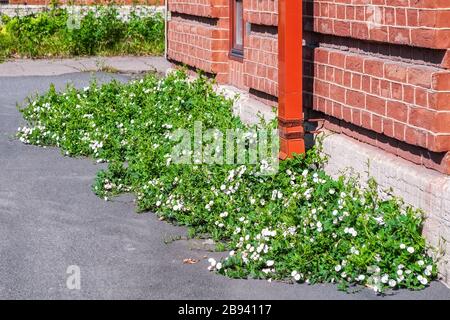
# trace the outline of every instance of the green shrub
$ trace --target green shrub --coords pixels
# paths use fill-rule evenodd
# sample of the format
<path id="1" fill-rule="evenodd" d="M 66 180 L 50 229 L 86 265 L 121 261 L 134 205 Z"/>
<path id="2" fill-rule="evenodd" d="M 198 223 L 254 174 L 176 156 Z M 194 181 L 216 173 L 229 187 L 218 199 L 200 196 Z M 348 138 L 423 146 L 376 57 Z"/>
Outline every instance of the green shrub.
<path id="1" fill-rule="evenodd" d="M 201 121 L 204 129 L 216 128 L 223 132 L 227 129 L 250 129 L 231 113 L 233 102 L 214 92 L 212 84 L 203 77 L 191 82 L 183 72 L 176 72 L 162 79 L 147 75 L 143 80 L 122 84 L 115 81 L 99 86 L 95 82 L 80 91 L 70 86 L 61 94 L 52 87 L 48 93 L 31 99 L 21 111 L 28 125 L 19 129 L 18 137 L 27 144 L 58 146 L 68 156 L 90 156 L 99 161 L 109 161 L 109 169 L 99 172 L 93 188 L 98 195 L 106 199 L 117 194 L 130 191 L 136 194 L 138 211 L 153 211 L 160 216 L 188 227 L 191 235 L 208 234 L 231 252 L 229 257 L 218 263 L 212 259 L 210 269 L 231 277 L 242 278 L 246 277 L 304 282 L 336 282 L 342 289 L 354 284 L 369 286 L 378 292 L 390 288 L 419 289 L 425 287 L 437 274 L 436 266 L 421 235 L 422 219 L 420 213 L 389 193 L 381 191 L 373 180 L 369 179 L 366 187 L 361 187 L 356 178 L 342 176 L 334 180 L 323 171 L 325 158 L 318 147 L 309 150 L 306 154 L 281 162 L 278 173 L 271 175 L 258 175 L 265 163 L 251 164 L 213 165 L 199 164 L 193 165 L 171 164 L 170 153 L 176 143 L 171 137 L 175 128 L 185 128 L 192 131 L 196 121 Z M 264 128 L 272 128 L 274 123 L 260 125 Z"/>
<path id="2" fill-rule="evenodd" d="M 116 6 L 100 6 L 82 10 L 79 27 L 72 28 L 68 22 L 72 15 L 68 10 L 54 7 L 50 10 L 26 16 L 10 18 L 2 15 L 0 39 L 0 55 L 4 57 L 15 56 L 34 57 L 57 56 L 135 54 L 161 54 L 164 50 L 164 21 L 162 15 L 154 12 L 149 9 L 133 9 L 127 21 L 120 19 L 118 10 Z"/>

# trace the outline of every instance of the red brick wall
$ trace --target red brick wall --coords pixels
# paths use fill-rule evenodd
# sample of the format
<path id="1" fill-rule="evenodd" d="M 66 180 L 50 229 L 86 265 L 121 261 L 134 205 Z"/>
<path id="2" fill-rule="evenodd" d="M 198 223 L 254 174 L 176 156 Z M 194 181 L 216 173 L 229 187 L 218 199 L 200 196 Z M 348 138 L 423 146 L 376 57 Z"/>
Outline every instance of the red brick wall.
<path id="1" fill-rule="evenodd" d="M 435 152 L 450 151 L 450 73 L 434 67 L 422 66 L 400 62 L 394 62 L 384 59 L 327 48 L 316 48 L 314 54 L 314 61 L 306 61 L 314 65 L 314 77 L 308 80 L 314 83 L 314 93 L 313 108 L 335 117 L 402 141 L 428 149 Z"/>
<path id="2" fill-rule="evenodd" d="M 304 102 L 307 117 L 317 117 L 326 119 L 326 128 L 343 133 L 419 164 L 450 174 L 450 58 L 450 0 L 304 0 Z M 203 68 L 210 73 L 219 73 L 219 80 L 245 88 L 259 97 L 266 95 L 273 98 L 278 95 L 277 52 L 277 0 L 244 0 L 244 21 L 250 25 L 244 38 L 244 58 L 242 64 L 230 61 L 227 56 L 229 48 L 227 29 L 228 1 L 196 0 L 170 0 L 171 10 L 191 16 L 202 16 L 217 19 L 217 25 L 223 18 L 224 37 L 220 47 L 220 54 L 213 55 L 202 53 L 210 50 L 208 40 L 202 43 L 196 57 L 190 57 L 194 40 L 186 38 L 184 50 L 177 48 L 177 53 L 169 54 L 171 58 L 196 66 L 195 60 L 206 56 L 209 63 Z M 225 62 L 218 72 L 211 67 L 214 63 Z M 178 46 L 169 34 L 169 53 L 171 45 Z M 188 55 L 180 58 L 180 51 Z"/>
<path id="3" fill-rule="evenodd" d="M 228 59 L 229 43 L 229 29 L 228 6 L 228 0 L 169 0 L 169 7 L 172 14 L 172 19 L 169 24 L 168 40 L 168 57 L 173 60 L 202 70 L 215 75 L 218 81 L 222 83 L 227 83 L 229 79 L 229 63 Z"/>
<path id="4" fill-rule="evenodd" d="M 271 95 L 276 96 L 278 95 L 278 43 L 276 34 L 264 32 L 264 30 L 270 30 L 270 29 L 261 28 L 257 31 L 252 30 L 246 41 L 245 45 L 244 76 L 244 82 L 246 86 Z"/>
<path id="5" fill-rule="evenodd" d="M 341 132 L 412 161 L 443 172 L 450 173 L 450 70 L 450 4 L 449 0 L 304 0 L 304 95 L 304 103 L 308 116 L 325 118 L 328 129 Z M 171 10 L 191 17 L 198 16 L 213 18 L 224 33 L 218 54 L 212 55 L 208 40 L 199 44 L 190 36 L 183 40 L 184 48 L 169 34 L 169 56 L 174 59 L 201 68 L 218 76 L 219 81 L 233 84 L 239 87 L 248 89 L 259 97 L 267 95 L 269 104 L 278 94 L 277 46 L 278 0 L 244 0 L 244 21 L 250 25 L 244 38 L 244 62 L 230 61 L 227 55 L 229 48 L 227 29 L 229 0 L 169 0 Z M 171 47 L 176 46 L 175 53 Z M 212 67 L 223 62 L 220 66 Z"/>
<path id="6" fill-rule="evenodd" d="M 417 163 L 450 174 L 450 86 L 450 50 L 450 0 L 314 0 L 307 0 L 304 6 L 307 47 L 304 54 L 305 74 L 305 106 L 319 112 L 310 115 L 327 118 L 326 127 L 341 132 Z"/>
<path id="7" fill-rule="evenodd" d="M 170 41 L 168 48 L 168 54 L 171 59 L 205 71 L 217 75 L 218 80 L 225 83 L 228 78 L 228 21 L 223 19 L 192 19 L 192 16 L 181 14 L 172 13 L 172 20 L 169 25 L 168 34 Z"/>
<path id="8" fill-rule="evenodd" d="M 263 93 L 276 97 L 278 94 L 278 53 L 277 30 L 278 18 L 278 0 L 244 0 L 244 20 L 251 24 L 250 32 L 244 44 L 244 84 L 256 92 Z M 273 99 L 264 99 L 266 103 L 273 104 Z"/>
<path id="9" fill-rule="evenodd" d="M 450 47 L 450 5 L 448 0 L 313 0 L 303 0 L 313 7 L 313 11 L 309 11 L 313 26 L 314 31 L 322 33 L 355 38 L 365 40 L 369 40 L 422 47 L 446 49 Z"/>
<path id="10" fill-rule="evenodd" d="M 244 37 L 244 56 L 242 60 L 229 58 L 230 45 L 229 40 L 230 36 L 229 29 L 229 0 L 169 0 L 169 9 L 172 13 L 173 18 L 169 25 L 169 36 L 168 53 L 170 59 L 198 68 L 215 75 L 218 82 L 231 84 L 258 94 L 258 96 L 269 95 L 262 100 L 272 104 L 277 94 L 277 65 L 278 61 L 277 52 L 277 0 L 244 0 L 244 19 L 252 28 L 247 28 Z M 220 36 L 216 37 L 202 29 L 202 41 L 197 40 L 196 32 L 201 32 L 194 28 L 189 31 L 191 35 L 183 35 L 184 30 L 176 33 L 176 29 L 181 30 L 181 25 L 197 26 L 201 28 L 202 23 L 207 24 L 209 28 L 221 31 Z M 210 46 L 210 40 L 215 40 L 217 44 L 213 50 Z"/>

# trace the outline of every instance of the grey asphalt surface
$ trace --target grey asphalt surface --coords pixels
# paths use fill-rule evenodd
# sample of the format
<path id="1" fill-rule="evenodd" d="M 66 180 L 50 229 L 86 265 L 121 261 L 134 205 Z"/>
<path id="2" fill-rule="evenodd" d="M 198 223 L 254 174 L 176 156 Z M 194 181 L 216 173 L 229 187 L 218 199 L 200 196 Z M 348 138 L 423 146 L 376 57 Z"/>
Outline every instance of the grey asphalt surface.
<path id="1" fill-rule="evenodd" d="M 88 72 L 55 76 L 38 77 L 0 77 L 0 299 L 450 299 L 450 290 L 438 282 L 433 282 L 429 288 L 416 292 L 402 290 L 381 298 L 366 288 L 353 294 L 342 293 L 333 285 L 288 284 L 258 280 L 233 280 L 207 271 L 207 257 L 220 255 L 206 250 L 200 241 L 166 241 L 186 235 L 186 230 L 158 220 L 152 213 L 136 214 L 132 196 L 127 196 L 108 202 L 98 198 L 91 192 L 91 185 L 96 172 L 101 168 L 91 160 L 63 157 L 58 149 L 50 148 L 46 149 L 22 144 L 14 138 L 15 130 L 24 123 L 15 105 L 33 92 L 44 92 L 52 82 L 60 88 L 70 81 L 79 86 L 86 86 L 91 76 Z M 69 265 L 78 265 L 81 270 L 81 290 L 69 290 L 66 285 L 67 276 L 66 271 Z M 126 80 L 128 76 L 99 74 L 95 76 L 104 82 L 112 77 Z M 202 259 L 198 264 L 182 264 L 185 258 Z"/>

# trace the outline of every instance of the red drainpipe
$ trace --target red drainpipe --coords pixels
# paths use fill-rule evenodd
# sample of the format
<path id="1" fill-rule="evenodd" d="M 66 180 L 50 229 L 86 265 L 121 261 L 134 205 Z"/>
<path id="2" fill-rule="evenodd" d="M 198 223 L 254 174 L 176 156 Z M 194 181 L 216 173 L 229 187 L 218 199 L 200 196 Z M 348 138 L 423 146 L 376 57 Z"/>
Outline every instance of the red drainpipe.
<path id="1" fill-rule="evenodd" d="M 280 142 L 280 158 L 285 159 L 292 156 L 294 153 L 299 154 L 305 152 L 303 120 L 302 87 L 302 0 L 279 0 L 278 44 L 279 53 L 278 64 L 279 98 L 278 115 Z"/>

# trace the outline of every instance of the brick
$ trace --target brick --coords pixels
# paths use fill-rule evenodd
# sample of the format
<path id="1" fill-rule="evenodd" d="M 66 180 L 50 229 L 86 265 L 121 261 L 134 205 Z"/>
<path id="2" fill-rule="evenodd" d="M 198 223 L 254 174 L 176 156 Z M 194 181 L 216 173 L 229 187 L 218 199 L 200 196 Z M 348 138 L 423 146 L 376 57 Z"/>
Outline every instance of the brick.
<path id="1" fill-rule="evenodd" d="M 362 93 L 357 91 L 351 90 L 347 90 L 346 95 L 346 103 L 351 106 L 360 108 L 364 108 L 365 106 L 365 95 Z"/>
<path id="2" fill-rule="evenodd" d="M 408 70 L 408 76 L 407 74 L 408 82 L 408 83 L 413 85 L 420 86 L 426 88 L 431 88 L 432 78 L 432 72 L 429 68 L 417 67 L 410 67 Z"/>
<path id="3" fill-rule="evenodd" d="M 400 44 L 410 44 L 411 42 L 411 31 L 410 29 L 394 27 L 390 27 L 388 28 L 389 36 L 389 41 L 393 43 Z"/>
<path id="4" fill-rule="evenodd" d="M 362 73 L 365 70 L 363 69 L 364 63 L 364 59 L 360 56 L 356 56 L 348 55 L 346 58 L 346 63 L 345 65 L 346 69 Z"/>
<path id="5" fill-rule="evenodd" d="M 384 77 L 384 61 L 380 60 L 370 59 L 366 59 L 364 62 L 364 73 L 374 76 L 379 77 Z"/>
<path id="6" fill-rule="evenodd" d="M 391 119 L 387 118 L 383 118 L 382 120 L 383 124 L 383 134 L 384 134 L 389 137 L 394 137 L 394 121 Z"/>
<path id="7" fill-rule="evenodd" d="M 447 72 L 438 72 L 433 74 L 432 77 L 432 87 L 434 90 L 443 91 L 450 91 L 450 72 L 445 71 Z"/>
<path id="8" fill-rule="evenodd" d="M 387 101 L 386 114 L 388 117 L 402 122 L 406 122 L 408 117 L 408 109 L 407 105 L 401 102 L 395 101 Z"/>
<path id="9" fill-rule="evenodd" d="M 431 129 L 433 125 L 434 117 L 434 112 L 428 109 L 420 108 L 410 108 L 409 112 L 409 116 L 408 123 L 414 126 L 426 129 L 427 130 L 431 130 Z"/>
<path id="10" fill-rule="evenodd" d="M 414 128 L 410 127 L 406 127 L 405 130 L 405 139 L 406 143 L 419 146 L 425 147 L 427 143 L 427 133 L 424 131 Z"/>
<path id="11" fill-rule="evenodd" d="M 429 107 L 436 110 L 449 111 L 450 111 L 450 93 L 448 92 L 428 92 L 428 97 Z"/>
<path id="12" fill-rule="evenodd" d="M 387 79 L 400 82 L 406 82 L 408 71 L 407 67 L 398 63 L 392 63 L 388 64 L 384 64 L 384 74 Z"/>
<path id="13" fill-rule="evenodd" d="M 383 118 L 377 115 L 373 114 L 372 113 L 372 118 L 371 129 L 376 132 L 378 133 L 382 133 L 383 131 Z"/>
<path id="14" fill-rule="evenodd" d="M 332 51 L 331 50 L 329 57 L 329 63 L 334 66 L 341 68 L 345 68 L 345 56 L 342 52 Z"/>
<path id="15" fill-rule="evenodd" d="M 446 134 L 450 135 L 450 112 L 442 112 L 440 113 L 434 113 L 434 119 L 432 124 L 431 131 L 441 134 Z"/>
<path id="16" fill-rule="evenodd" d="M 450 135 L 438 135 L 428 134 L 427 141 L 427 149 L 434 152 L 445 152 L 450 151 Z"/>
<path id="17" fill-rule="evenodd" d="M 382 98 L 380 98 L 376 96 L 367 95 L 366 98 L 366 109 L 372 112 L 376 113 L 380 115 L 386 115 L 386 100 Z"/>

